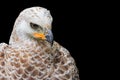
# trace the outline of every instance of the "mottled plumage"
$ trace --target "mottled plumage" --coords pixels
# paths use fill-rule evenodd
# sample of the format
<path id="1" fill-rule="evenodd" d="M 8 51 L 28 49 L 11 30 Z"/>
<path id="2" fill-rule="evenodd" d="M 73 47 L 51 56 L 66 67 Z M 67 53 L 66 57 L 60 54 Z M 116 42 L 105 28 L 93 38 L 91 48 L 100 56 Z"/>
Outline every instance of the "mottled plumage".
<path id="1" fill-rule="evenodd" d="M 0 80 L 80 80 L 79 77 L 78 71 L 74 60 L 71 56 L 67 49 L 66 49 L 59 44 L 57 42 L 53 41 L 53 36 L 51 30 L 52 17 L 47 9 L 40 7 L 30 7 L 32 8 L 28 8 L 22 11 L 16 20 L 13 29 L 10 39 L 9 44 L 3 43 L 0 44 Z"/>

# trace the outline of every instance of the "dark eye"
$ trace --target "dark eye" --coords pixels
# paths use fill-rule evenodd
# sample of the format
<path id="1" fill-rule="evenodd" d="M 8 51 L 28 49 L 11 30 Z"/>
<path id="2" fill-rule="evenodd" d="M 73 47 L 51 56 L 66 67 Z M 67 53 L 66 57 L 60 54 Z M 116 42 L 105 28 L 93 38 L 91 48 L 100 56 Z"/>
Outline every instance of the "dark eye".
<path id="1" fill-rule="evenodd" d="M 31 28 L 35 29 L 39 28 L 39 25 L 32 23 L 30 23 Z"/>
<path id="2" fill-rule="evenodd" d="M 36 29 L 41 28 L 42 30 L 42 27 L 36 24 L 32 23 L 30 23 L 31 28 Z"/>

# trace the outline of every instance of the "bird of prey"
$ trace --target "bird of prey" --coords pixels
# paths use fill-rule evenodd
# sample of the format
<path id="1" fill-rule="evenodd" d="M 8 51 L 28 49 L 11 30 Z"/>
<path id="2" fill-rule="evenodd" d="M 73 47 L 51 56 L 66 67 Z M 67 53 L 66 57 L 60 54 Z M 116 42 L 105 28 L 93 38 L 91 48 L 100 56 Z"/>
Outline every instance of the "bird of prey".
<path id="1" fill-rule="evenodd" d="M 60 45 L 60 44 L 53 40 L 52 27 L 52 17 L 50 13 L 50 11 L 45 8 L 41 7 L 29 7 L 31 8 L 27 8 L 22 11 L 21 12 L 17 18 L 13 27 L 13 30 L 10 37 L 9 44 L 4 43 L 0 43 L 0 80 L 80 80 L 79 77 L 78 70 L 76 66 L 75 60 L 73 58 L 70 54 L 68 50 Z"/>

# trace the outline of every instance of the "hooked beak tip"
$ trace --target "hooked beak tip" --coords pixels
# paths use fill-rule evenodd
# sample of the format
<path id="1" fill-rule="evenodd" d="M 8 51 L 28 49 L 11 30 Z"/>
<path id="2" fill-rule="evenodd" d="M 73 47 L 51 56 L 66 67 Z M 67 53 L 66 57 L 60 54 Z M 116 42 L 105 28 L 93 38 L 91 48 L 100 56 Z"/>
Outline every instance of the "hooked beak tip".
<path id="1" fill-rule="evenodd" d="M 46 36 L 46 40 L 52 44 L 53 42 L 53 35 L 51 30 L 48 30 L 48 34 Z"/>

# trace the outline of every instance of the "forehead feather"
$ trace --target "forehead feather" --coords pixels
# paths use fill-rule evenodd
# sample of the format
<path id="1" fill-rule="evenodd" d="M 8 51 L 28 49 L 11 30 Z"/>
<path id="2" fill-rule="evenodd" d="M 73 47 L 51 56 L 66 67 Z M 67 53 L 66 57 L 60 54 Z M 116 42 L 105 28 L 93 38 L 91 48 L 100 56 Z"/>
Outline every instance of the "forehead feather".
<path id="1" fill-rule="evenodd" d="M 20 13 L 20 17 L 21 16 L 25 18 L 30 20 L 34 19 L 38 21 L 40 20 L 42 22 L 46 23 L 51 24 L 52 20 L 52 15 L 51 17 L 50 11 L 45 8 L 41 7 L 30 7 L 32 8 L 28 8 L 24 10 Z"/>
<path id="2" fill-rule="evenodd" d="M 48 11 L 47 9 L 40 7 L 32 7 L 30 8 L 25 9 L 19 14 L 22 15 L 50 15 L 49 9 Z"/>
<path id="3" fill-rule="evenodd" d="M 27 17 L 31 18 L 29 17 L 34 18 L 32 17 L 43 18 L 41 19 L 46 18 L 53 20 L 52 19 L 50 12 L 50 11 L 45 8 L 39 7 L 32 7 L 30 8 L 25 9 L 19 14 L 22 16 Z"/>

